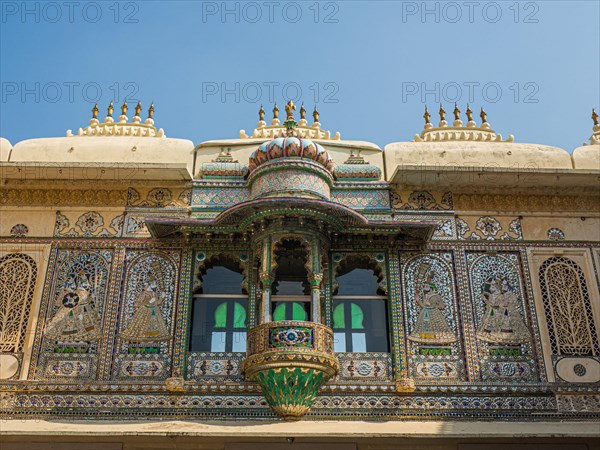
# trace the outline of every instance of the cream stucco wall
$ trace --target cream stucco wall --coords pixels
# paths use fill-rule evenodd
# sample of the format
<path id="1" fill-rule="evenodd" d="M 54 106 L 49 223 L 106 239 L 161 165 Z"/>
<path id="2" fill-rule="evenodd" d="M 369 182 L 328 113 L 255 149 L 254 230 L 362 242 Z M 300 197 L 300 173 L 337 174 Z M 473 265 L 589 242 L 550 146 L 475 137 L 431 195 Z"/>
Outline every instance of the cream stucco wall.
<path id="1" fill-rule="evenodd" d="M 573 162 L 573 166 L 575 169 L 579 169 L 600 170 L 600 143 L 595 145 L 587 145 L 576 148 L 573 152 L 572 156 Z"/>
<path id="2" fill-rule="evenodd" d="M 190 140 L 170 138 L 146 137 L 104 136 L 99 137 L 81 136 L 71 137 L 32 139 L 19 142 L 15 145 L 9 161 L 14 162 L 65 163 L 87 163 L 93 166 L 99 166 L 103 164 L 126 163 L 155 163 L 168 164 L 185 163 L 191 173 L 194 145 Z"/>
<path id="3" fill-rule="evenodd" d="M 0 162 L 8 161 L 9 159 L 12 148 L 13 148 L 12 145 L 7 139 L 0 137 Z"/>
<path id="4" fill-rule="evenodd" d="M 415 165 L 445 167 L 477 167 L 495 169 L 508 169 L 526 171 L 532 169 L 572 169 L 573 165 L 569 153 L 560 148 L 535 144 L 483 142 L 453 141 L 451 142 L 401 142 L 391 143 L 385 146 L 384 151 L 387 177 L 388 181 L 399 167 Z"/>

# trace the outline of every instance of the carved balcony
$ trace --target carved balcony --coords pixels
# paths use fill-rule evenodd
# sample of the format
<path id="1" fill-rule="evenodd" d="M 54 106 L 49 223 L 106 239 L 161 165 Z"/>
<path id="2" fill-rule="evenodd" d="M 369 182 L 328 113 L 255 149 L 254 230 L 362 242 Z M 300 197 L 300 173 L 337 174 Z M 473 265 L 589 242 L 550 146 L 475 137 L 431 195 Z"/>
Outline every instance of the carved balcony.
<path id="1" fill-rule="evenodd" d="M 264 395 L 272 410 L 279 416 L 287 420 L 297 420 L 309 412 L 319 390 L 327 381 L 338 373 L 339 364 L 333 350 L 333 332 L 330 328 L 318 323 L 299 321 L 279 321 L 262 324 L 250 330 L 248 334 L 248 347 L 247 356 L 242 365 L 242 370 L 247 378 L 256 382 L 261 386 Z"/>

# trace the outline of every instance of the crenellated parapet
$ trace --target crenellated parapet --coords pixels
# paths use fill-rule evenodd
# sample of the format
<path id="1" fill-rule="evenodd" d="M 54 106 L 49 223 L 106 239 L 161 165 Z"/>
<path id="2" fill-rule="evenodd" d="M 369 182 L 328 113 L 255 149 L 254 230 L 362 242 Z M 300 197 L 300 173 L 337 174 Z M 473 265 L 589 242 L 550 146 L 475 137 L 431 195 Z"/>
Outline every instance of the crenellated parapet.
<path id="1" fill-rule="evenodd" d="M 162 138 L 166 137 L 163 129 L 156 129 L 153 118 L 154 112 L 154 106 L 153 102 L 148 110 L 148 116 L 143 123 L 140 115 L 142 106 L 140 101 L 135 108 L 135 113 L 130 122 L 127 116 L 128 106 L 126 100 L 121 107 L 121 113 L 116 122 L 113 118 L 114 107 L 111 101 L 108 107 L 107 115 L 102 123 L 98 119 L 98 105 L 96 104 L 92 110 L 93 117 L 91 118 L 87 127 L 78 129 L 77 136 L 121 136 L 144 137 L 155 137 Z M 71 130 L 67 130 L 67 137 L 75 136 Z"/>
<path id="2" fill-rule="evenodd" d="M 265 112 L 262 105 L 259 111 L 259 121 L 255 130 L 249 136 L 244 130 L 240 130 L 240 139 L 251 139 L 262 138 L 271 139 L 286 136 L 286 125 L 293 123 L 297 131 L 297 136 L 301 138 L 324 140 L 333 140 L 337 141 L 341 140 L 341 136 L 338 131 L 333 137 L 330 131 L 323 130 L 319 121 L 319 113 L 315 105 L 313 112 L 313 123 L 309 125 L 306 116 L 306 111 L 302 103 L 300 110 L 300 118 L 296 124 L 293 114 L 293 111 L 297 109 L 291 100 L 286 106 L 286 121 L 282 124 L 279 118 L 279 110 L 275 102 L 273 112 L 273 118 L 269 126 L 265 120 Z"/>
<path id="3" fill-rule="evenodd" d="M 460 110 L 455 103 L 454 113 L 454 120 L 450 126 L 445 117 L 446 112 L 441 104 L 439 110 L 440 120 L 436 128 L 430 121 L 431 117 L 426 107 L 423 116 L 425 120 L 425 125 L 423 130 L 419 135 L 414 135 L 413 142 L 432 142 L 455 141 L 471 141 L 494 142 L 514 142 L 514 135 L 509 135 L 508 139 L 503 141 L 502 135 L 491 129 L 491 125 L 487 121 L 487 114 L 481 107 L 480 117 L 482 122 L 478 127 L 474 120 L 472 111 L 468 104 L 466 109 L 467 120 L 466 127 L 460 117 Z"/>

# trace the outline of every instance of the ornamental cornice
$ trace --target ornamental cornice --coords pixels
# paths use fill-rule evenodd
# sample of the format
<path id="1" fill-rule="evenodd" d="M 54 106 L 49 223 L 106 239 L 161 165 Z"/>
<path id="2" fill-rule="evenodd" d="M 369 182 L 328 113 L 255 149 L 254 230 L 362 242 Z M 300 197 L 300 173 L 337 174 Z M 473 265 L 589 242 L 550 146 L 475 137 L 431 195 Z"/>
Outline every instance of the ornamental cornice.
<path id="1" fill-rule="evenodd" d="M 600 212 L 600 205 L 597 195 L 582 196 L 536 195 L 516 195 L 494 194 L 454 194 L 453 197 L 455 210 L 466 211 L 492 210 L 517 211 L 573 211 Z"/>
<path id="2" fill-rule="evenodd" d="M 125 206 L 127 202 L 127 189 L 22 189 L 2 189 L 0 192 L 0 205 L 3 206 L 69 206 Z"/>

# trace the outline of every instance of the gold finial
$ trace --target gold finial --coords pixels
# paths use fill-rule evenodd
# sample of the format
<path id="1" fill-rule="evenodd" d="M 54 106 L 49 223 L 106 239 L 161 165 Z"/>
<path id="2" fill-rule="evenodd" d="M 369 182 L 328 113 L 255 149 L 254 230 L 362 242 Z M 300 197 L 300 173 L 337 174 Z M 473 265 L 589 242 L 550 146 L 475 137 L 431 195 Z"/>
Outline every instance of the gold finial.
<path id="1" fill-rule="evenodd" d="M 312 116 L 313 114 L 314 123 L 319 122 L 319 113 L 315 104 L 314 110 Z"/>
<path id="2" fill-rule="evenodd" d="M 468 121 L 472 121 L 472 114 L 473 114 L 471 109 L 470 108 L 469 104 L 467 104 L 466 114 Z"/>
<path id="3" fill-rule="evenodd" d="M 480 117 L 482 121 L 482 125 L 484 123 L 487 123 L 487 113 L 483 110 L 485 109 L 481 108 Z"/>
<path id="4" fill-rule="evenodd" d="M 455 103 L 455 107 L 453 111 L 453 112 L 455 119 L 456 120 L 460 120 L 460 111 L 457 105 L 457 103 Z"/>
<path id="5" fill-rule="evenodd" d="M 121 108 L 122 115 L 126 115 L 128 107 L 126 102 L 125 100 Z"/>
<path id="6" fill-rule="evenodd" d="M 148 114 L 148 118 L 152 119 L 153 118 L 154 110 L 154 104 L 153 101 L 150 107 L 149 106 Z"/>
<path id="7" fill-rule="evenodd" d="M 596 109 L 592 109 L 592 115 L 591 117 L 595 126 L 599 124 L 599 120 L 598 119 L 599 117 L 595 110 Z"/>
<path id="8" fill-rule="evenodd" d="M 300 109 L 300 119 L 305 119 L 306 113 L 306 112 L 303 102 Z"/>
<path id="9" fill-rule="evenodd" d="M 259 119 L 260 121 L 264 121 L 265 113 L 264 109 L 262 103 L 259 112 Z"/>
<path id="10" fill-rule="evenodd" d="M 425 120 L 425 125 L 430 124 L 430 118 L 431 116 L 427 109 L 427 106 L 425 106 L 425 111 L 423 117 Z"/>
<path id="11" fill-rule="evenodd" d="M 142 108 L 141 101 L 138 101 L 138 102 L 135 109 L 135 115 L 139 117 Z"/>
<path id="12" fill-rule="evenodd" d="M 97 119 L 99 110 L 98 108 L 98 104 L 96 103 L 92 110 L 93 118 L 96 119 Z"/>
<path id="13" fill-rule="evenodd" d="M 108 108 L 108 117 L 112 117 L 114 109 L 112 100 L 110 102 Z"/>
<path id="14" fill-rule="evenodd" d="M 446 113 L 442 105 L 440 104 L 439 114 L 441 122 L 445 120 L 445 113 Z"/>
<path id="15" fill-rule="evenodd" d="M 274 107 L 272 113 L 273 111 L 273 117 L 274 119 L 278 119 L 279 110 L 275 101 Z"/>
<path id="16" fill-rule="evenodd" d="M 286 104 L 285 108 L 286 112 L 287 115 L 286 120 L 294 120 L 293 111 L 296 110 L 296 107 L 292 100 L 291 100 Z"/>

